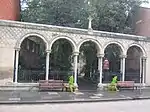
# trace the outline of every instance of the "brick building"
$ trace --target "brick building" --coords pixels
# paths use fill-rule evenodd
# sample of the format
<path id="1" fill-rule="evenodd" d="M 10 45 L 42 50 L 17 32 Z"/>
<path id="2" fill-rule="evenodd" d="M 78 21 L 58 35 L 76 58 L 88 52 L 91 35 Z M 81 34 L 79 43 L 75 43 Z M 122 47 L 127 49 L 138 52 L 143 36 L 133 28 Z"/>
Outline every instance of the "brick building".
<path id="1" fill-rule="evenodd" d="M 135 34 L 138 35 L 150 37 L 150 8 L 147 8 L 141 7 L 136 10 L 137 11 L 135 17 L 135 24 L 134 22 L 135 27 L 134 25 L 135 30 Z"/>
<path id="2" fill-rule="evenodd" d="M 0 19 L 5 20 L 19 20 L 20 18 L 20 0 L 0 0 Z"/>

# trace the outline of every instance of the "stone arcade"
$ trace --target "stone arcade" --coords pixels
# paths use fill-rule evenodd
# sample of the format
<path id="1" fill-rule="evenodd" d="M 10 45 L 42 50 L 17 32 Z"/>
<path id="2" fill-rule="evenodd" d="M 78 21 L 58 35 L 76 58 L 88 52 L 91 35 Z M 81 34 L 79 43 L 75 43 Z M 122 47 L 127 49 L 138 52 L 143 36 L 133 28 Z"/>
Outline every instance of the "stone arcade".
<path id="1" fill-rule="evenodd" d="M 134 47 L 138 48 L 141 55 L 140 56 L 140 76 L 142 80 L 139 81 L 143 83 L 143 85 L 148 84 L 149 86 L 150 82 L 150 71 L 148 68 L 150 65 L 150 39 L 147 37 L 131 35 L 116 33 L 90 30 L 73 28 L 56 26 L 39 24 L 8 21 L 0 21 L 0 79 L 2 83 L 6 83 L 10 81 L 16 83 L 17 83 L 18 77 L 18 66 L 19 54 L 22 42 L 27 38 L 32 36 L 40 38 L 44 41 L 46 48 L 46 74 L 45 79 L 48 80 L 49 78 L 49 61 L 51 61 L 49 57 L 53 43 L 57 40 L 60 39 L 66 39 L 71 45 L 73 50 L 74 60 L 74 70 L 75 84 L 77 87 L 77 64 L 78 64 L 77 60 L 79 53 L 80 46 L 84 43 L 88 41 L 94 42 L 97 47 L 98 67 L 98 69 L 100 73 L 99 80 L 99 84 L 97 85 L 101 86 L 102 84 L 102 71 L 104 52 L 106 47 L 111 44 L 115 44 L 116 45 L 120 48 L 121 52 L 120 59 L 121 61 L 120 70 L 122 74 L 122 79 L 124 82 L 126 75 L 125 73 L 126 69 L 126 62 L 127 54 L 128 50 L 132 47 Z M 135 66 L 133 62 L 129 62 L 130 68 L 131 67 Z"/>

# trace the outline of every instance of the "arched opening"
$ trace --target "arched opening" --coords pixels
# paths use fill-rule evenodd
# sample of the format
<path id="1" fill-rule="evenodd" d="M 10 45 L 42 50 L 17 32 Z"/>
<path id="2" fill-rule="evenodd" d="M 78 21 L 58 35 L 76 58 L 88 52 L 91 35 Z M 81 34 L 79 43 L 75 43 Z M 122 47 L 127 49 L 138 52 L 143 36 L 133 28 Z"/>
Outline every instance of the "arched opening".
<path id="1" fill-rule="evenodd" d="M 139 47 L 135 46 L 133 46 L 129 48 L 127 52 L 126 67 L 125 80 L 128 81 L 136 81 L 134 82 L 139 83 L 140 81 L 140 76 L 142 73 L 142 65 L 143 67 L 141 60 L 142 55 L 143 57 L 143 53 L 142 51 Z"/>
<path id="2" fill-rule="evenodd" d="M 105 83 L 110 83 L 113 77 L 117 75 L 118 76 L 118 80 L 121 80 L 121 70 L 120 72 L 121 66 L 121 61 L 120 57 L 122 54 L 122 50 L 120 46 L 116 44 L 111 44 L 107 45 L 107 46 L 104 51 L 103 67 L 103 75 L 102 82 Z M 105 66 L 105 63 L 109 63 L 107 64 Z"/>
<path id="3" fill-rule="evenodd" d="M 26 38 L 22 41 L 20 48 L 21 48 L 19 53 L 19 57 L 18 72 L 18 82 L 38 82 L 40 80 L 44 80 L 45 78 L 45 77 L 46 55 L 45 51 L 46 49 L 45 42 L 40 38 L 36 36 L 30 36 Z"/>
<path id="4" fill-rule="evenodd" d="M 52 45 L 50 57 L 50 72 L 49 79 L 62 80 L 68 82 L 68 79 L 71 74 L 73 74 L 73 62 L 72 57 L 73 47 L 71 42 L 66 39 L 59 39 L 55 41 Z"/>
<path id="5" fill-rule="evenodd" d="M 79 48 L 80 53 L 78 59 L 78 81 L 79 89 L 82 90 L 91 90 L 96 89 L 97 85 L 99 81 L 98 64 L 97 54 L 99 51 L 98 46 L 95 42 L 91 41 L 87 41 L 81 44 L 80 49 Z"/>

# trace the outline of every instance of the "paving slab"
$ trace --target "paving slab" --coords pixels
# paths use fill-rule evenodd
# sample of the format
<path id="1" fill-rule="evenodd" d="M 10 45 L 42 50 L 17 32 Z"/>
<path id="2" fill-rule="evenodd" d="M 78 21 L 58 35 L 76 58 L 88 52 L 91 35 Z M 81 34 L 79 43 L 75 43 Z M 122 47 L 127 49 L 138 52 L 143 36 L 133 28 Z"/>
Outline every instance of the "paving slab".
<path id="1" fill-rule="evenodd" d="M 80 91 L 72 93 L 70 92 L 59 92 L 49 91 L 45 92 L 33 91 L 0 91 L 0 103 L 8 104 L 23 103 L 49 103 L 61 103 L 78 102 L 92 102 L 97 101 L 95 102 L 102 101 L 113 101 L 128 100 L 143 99 L 141 98 L 146 99 L 150 98 L 150 89 L 148 90 L 143 90 L 142 93 L 139 93 L 139 91 L 136 91 L 126 90 L 118 92 L 100 91 Z"/>

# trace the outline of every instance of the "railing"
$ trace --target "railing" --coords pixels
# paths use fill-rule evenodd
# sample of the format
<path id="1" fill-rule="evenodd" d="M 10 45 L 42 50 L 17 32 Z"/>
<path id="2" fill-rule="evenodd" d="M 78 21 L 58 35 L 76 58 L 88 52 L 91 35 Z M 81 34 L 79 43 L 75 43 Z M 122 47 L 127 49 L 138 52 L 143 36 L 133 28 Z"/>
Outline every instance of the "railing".
<path id="1" fill-rule="evenodd" d="M 122 74 L 118 72 L 103 72 L 102 82 L 105 83 L 110 83 L 111 82 L 113 77 L 116 76 L 118 77 L 118 81 L 119 81 L 123 80 L 120 78 L 122 78 Z"/>
<path id="2" fill-rule="evenodd" d="M 104 84 L 105 83 L 110 83 L 112 79 L 114 76 L 118 76 L 118 81 L 121 81 L 122 79 L 122 74 L 120 73 L 110 72 L 106 72 L 108 73 L 103 73 L 103 80 L 102 78 Z M 135 81 L 135 83 L 140 83 L 140 74 L 139 73 L 131 72 L 127 72 L 129 73 L 125 73 L 125 81 Z"/>
<path id="3" fill-rule="evenodd" d="M 45 70 L 19 70 L 18 75 L 18 82 L 21 83 L 35 83 L 39 81 L 40 80 L 45 80 L 46 75 L 44 74 L 46 74 Z M 49 79 L 61 80 L 68 81 L 68 77 L 72 74 L 74 73 L 71 71 L 50 71 L 49 74 Z"/>
<path id="4" fill-rule="evenodd" d="M 130 73 L 126 73 L 125 78 L 126 81 L 135 81 L 135 83 L 140 83 L 140 74 L 138 73 L 128 72 Z"/>
<path id="5" fill-rule="evenodd" d="M 23 83 L 23 82 L 26 83 L 32 83 L 30 82 L 34 83 L 39 81 L 40 80 L 44 80 L 45 78 L 45 73 L 46 75 L 45 70 L 19 70 L 18 77 L 18 82 Z"/>
<path id="6" fill-rule="evenodd" d="M 40 80 L 45 80 L 46 75 L 45 70 L 19 70 L 18 81 L 20 83 L 35 83 L 39 81 Z M 74 73 L 71 71 L 50 71 L 49 74 L 49 79 L 61 80 L 68 81 L 69 76 Z M 113 77 L 116 76 L 118 76 L 118 81 L 121 81 L 122 75 L 121 73 L 115 72 L 105 72 L 107 73 L 103 73 L 103 75 L 102 79 L 103 83 L 109 83 L 111 82 Z M 140 77 L 139 73 L 133 73 L 129 72 L 131 73 L 126 73 L 125 76 L 125 80 L 128 81 L 135 81 L 135 83 L 140 83 Z M 98 83 L 99 79 L 99 73 L 93 73 L 90 78 L 91 81 L 95 83 Z"/>
<path id="7" fill-rule="evenodd" d="M 72 74 L 75 74 L 71 71 L 51 71 L 50 70 L 49 79 L 57 79 L 55 80 L 59 79 L 58 80 L 68 81 L 69 76 Z"/>

